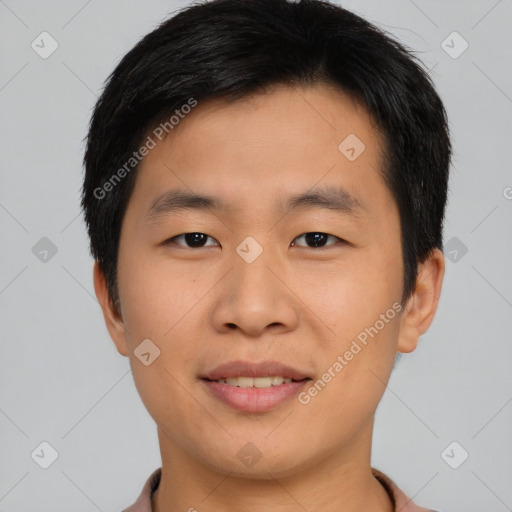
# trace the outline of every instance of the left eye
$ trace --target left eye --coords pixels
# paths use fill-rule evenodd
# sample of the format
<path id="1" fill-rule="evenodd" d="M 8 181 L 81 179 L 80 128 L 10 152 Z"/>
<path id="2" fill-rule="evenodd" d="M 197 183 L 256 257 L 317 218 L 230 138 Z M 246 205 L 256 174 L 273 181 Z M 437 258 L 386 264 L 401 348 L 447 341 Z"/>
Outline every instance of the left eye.
<path id="1" fill-rule="evenodd" d="M 308 232 L 296 238 L 295 240 L 298 240 L 302 238 L 309 244 L 312 244 L 314 248 L 322 247 L 326 245 L 334 245 L 325 243 L 329 237 L 336 240 L 343 242 L 343 240 L 333 235 L 321 232 Z"/>

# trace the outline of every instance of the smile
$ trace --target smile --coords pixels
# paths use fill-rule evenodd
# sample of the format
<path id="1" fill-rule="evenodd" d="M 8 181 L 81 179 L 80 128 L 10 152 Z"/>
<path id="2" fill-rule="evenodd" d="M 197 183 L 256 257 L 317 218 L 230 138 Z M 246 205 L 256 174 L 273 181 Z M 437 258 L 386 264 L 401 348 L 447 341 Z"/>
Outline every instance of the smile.
<path id="1" fill-rule="evenodd" d="M 289 383 L 293 381 L 293 379 L 287 377 L 279 376 L 259 377 L 255 377 L 242 376 L 238 377 L 232 377 L 224 378 L 216 380 L 217 383 L 225 384 L 236 387 L 245 388 L 249 388 L 253 387 L 260 388 L 268 388 L 272 386 L 278 386 L 284 383 Z"/>

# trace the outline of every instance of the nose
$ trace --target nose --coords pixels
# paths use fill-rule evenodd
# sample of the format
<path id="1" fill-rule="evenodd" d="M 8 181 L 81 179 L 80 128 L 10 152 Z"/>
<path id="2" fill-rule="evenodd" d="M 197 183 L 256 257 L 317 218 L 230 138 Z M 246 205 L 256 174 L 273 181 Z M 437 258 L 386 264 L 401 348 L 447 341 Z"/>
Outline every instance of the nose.
<path id="1" fill-rule="evenodd" d="M 235 330 L 239 330 L 248 336 L 257 337 L 264 335 L 266 331 L 272 334 L 282 333 L 295 330 L 299 322 L 299 301 L 292 291 L 293 286 L 286 282 L 286 277 L 282 268 L 270 252 L 265 250 L 254 262 L 248 263 L 235 253 L 233 260 L 234 267 L 218 285 L 217 294 L 212 317 L 213 326 L 217 332 L 227 332 Z"/>

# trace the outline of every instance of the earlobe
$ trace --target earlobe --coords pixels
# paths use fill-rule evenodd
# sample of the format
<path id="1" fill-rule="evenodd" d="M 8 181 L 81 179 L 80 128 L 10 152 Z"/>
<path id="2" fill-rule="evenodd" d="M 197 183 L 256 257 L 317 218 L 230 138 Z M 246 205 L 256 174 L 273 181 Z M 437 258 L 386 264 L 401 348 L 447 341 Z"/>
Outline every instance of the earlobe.
<path id="1" fill-rule="evenodd" d="M 401 321 L 399 338 L 397 350 L 404 353 L 412 352 L 417 346 L 420 336 L 425 333 L 431 324 L 434 318 L 439 300 L 444 276 L 445 266 L 444 254 L 436 247 L 424 263 L 420 264 L 414 292 L 408 300 L 403 312 Z"/>
<path id="2" fill-rule="evenodd" d="M 106 326 L 109 333 L 116 346 L 119 353 L 127 357 L 128 353 L 126 342 L 124 323 L 122 317 L 115 311 L 109 295 L 105 275 L 98 262 L 95 260 L 93 271 L 93 277 L 95 293 L 102 310 Z"/>

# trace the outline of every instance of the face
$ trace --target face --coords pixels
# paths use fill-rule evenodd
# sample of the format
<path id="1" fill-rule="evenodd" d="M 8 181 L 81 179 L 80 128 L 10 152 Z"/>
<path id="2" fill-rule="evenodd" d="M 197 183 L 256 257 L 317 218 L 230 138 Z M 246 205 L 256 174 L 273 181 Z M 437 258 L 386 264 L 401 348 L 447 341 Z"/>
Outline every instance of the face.
<path id="1" fill-rule="evenodd" d="M 158 426 L 162 450 L 209 468 L 262 478 L 290 475 L 323 460 L 335 464 L 370 445 L 373 417 L 391 371 L 396 351 L 411 351 L 430 317 L 425 313 L 411 331 L 399 310 L 403 281 L 400 223 L 397 206 L 380 173 L 381 138 L 362 108 L 346 96 L 323 85 L 300 89 L 281 87 L 232 103 L 213 101 L 201 103 L 143 159 L 123 222 L 119 247 L 118 276 L 121 316 L 108 327 L 119 351 L 130 358 L 135 384 L 146 407 Z"/>

